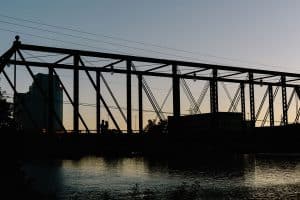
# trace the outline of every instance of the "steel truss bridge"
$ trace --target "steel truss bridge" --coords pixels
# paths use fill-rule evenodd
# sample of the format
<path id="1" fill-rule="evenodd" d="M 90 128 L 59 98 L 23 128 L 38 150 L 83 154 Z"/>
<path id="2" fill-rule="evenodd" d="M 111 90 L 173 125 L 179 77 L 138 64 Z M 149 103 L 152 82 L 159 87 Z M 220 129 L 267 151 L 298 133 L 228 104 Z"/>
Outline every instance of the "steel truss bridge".
<path id="1" fill-rule="evenodd" d="M 228 112 L 232 112 L 237 110 L 237 106 L 240 105 L 243 118 L 246 121 L 246 96 L 249 96 L 250 112 L 250 121 L 254 127 L 265 103 L 268 98 L 268 108 L 260 125 L 264 126 L 268 120 L 270 126 L 274 126 L 274 100 L 279 90 L 281 91 L 282 115 L 280 125 L 285 126 L 289 123 L 298 123 L 300 115 L 300 108 L 296 109 L 295 119 L 288 119 L 288 114 L 291 103 L 294 98 L 300 99 L 300 74 L 249 68 L 238 67 L 163 59 L 126 55 L 79 50 L 41 46 L 20 43 L 18 35 L 16 39 L 11 47 L 0 57 L 0 71 L 4 76 L 13 91 L 17 94 L 16 85 L 5 71 L 5 66 L 10 65 L 21 66 L 25 67 L 35 82 L 35 77 L 31 67 L 48 68 L 48 77 L 49 90 L 44 92 L 42 87 L 38 88 L 48 106 L 48 133 L 54 133 L 53 127 L 54 121 L 58 122 L 65 131 L 64 125 L 55 112 L 53 100 L 53 76 L 57 76 L 64 93 L 72 105 L 73 109 L 73 132 L 79 133 L 79 121 L 83 124 L 87 132 L 91 132 L 79 111 L 79 71 L 85 72 L 94 89 L 96 94 L 96 115 L 97 133 L 100 133 L 100 102 L 102 103 L 117 130 L 121 132 L 120 126 L 100 91 L 100 79 L 104 83 L 127 125 L 127 133 L 132 133 L 132 78 L 137 78 L 138 86 L 137 90 L 138 94 L 138 122 L 139 132 L 143 132 L 143 95 L 146 95 L 157 116 L 161 120 L 167 119 L 162 111 L 162 106 L 159 105 L 150 88 L 145 78 L 147 76 L 167 78 L 172 80 L 172 87 L 168 95 L 172 93 L 173 107 L 173 116 L 177 117 L 181 115 L 181 104 L 180 100 L 181 86 L 191 106 L 191 113 L 199 113 L 201 103 L 209 91 L 210 101 L 210 112 L 215 113 L 219 112 L 219 85 L 222 84 L 224 91 L 231 102 L 229 107 Z M 117 73 L 126 75 L 126 113 L 124 113 L 103 75 L 103 73 Z M 38 53 L 50 53 L 60 55 L 60 59 L 54 62 L 40 61 L 36 61 L 27 58 L 22 54 L 25 52 Z M 71 70 L 73 74 L 73 94 L 71 95 L 67 90 L 55 69 L 64 69 Z M 190 79 L 206 81 L 198 99 L 194 97 L 186 81 Z M 255 106 L 255 85 L 267 86 L 259 106 Z M 100 66 L 92 66 L 83 58 L 109 59 L 110 63 Z M 240 84 L 232 97 L 223 83 Z M 147 64 L 152 67 L 143 70 L 135 66 L 140 63 Z M 288 98 L 287 88 L 291 88 L 292 92 Z M 245 95 L 245 87 L 248 87 L 249 95 Z M 93 79 L 91 73 L 96 73 L 96 80 Z M 71 64 L 66 62 L 66 60 L 72 60 Z M 160 72 L 161 69 L 167 69 L 167 71 Z M 203 75 L 202 71 L 207 73 L 210 75 Z M 24 104 L 24 110 L 28 109 Z M 122 65 L 122 67 L 115 67 Z"/>

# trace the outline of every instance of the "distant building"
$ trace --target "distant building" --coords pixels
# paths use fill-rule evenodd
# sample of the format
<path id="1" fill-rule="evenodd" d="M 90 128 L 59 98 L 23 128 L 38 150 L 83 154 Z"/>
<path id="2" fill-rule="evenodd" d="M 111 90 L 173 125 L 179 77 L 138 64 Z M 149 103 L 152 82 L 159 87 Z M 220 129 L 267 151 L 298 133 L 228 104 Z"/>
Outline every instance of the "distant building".
<path id="1" fill-rule="evenodd" d="M 242 113 L 223 112 L 219 112 L 214 114 L 210 113 L 201 114 L 193 115 L 189 115 L 177 117 L 168 117 L 168 132 L 172 134 L 187 135 L 192 134 L 192 135 L 196 134 L 200 134 L 212 132 L 214 130 L 230 131 L 234 132 L 238 132 L 247 126 L 247 123 L 243 120 Z"/>
<path id="2" fill-rule="evenodd" d="M 35 77 L 37 82 L 33 82 L 33 84 L 29 87 L 29 91 L 26 93 L 17 93 L 17 97 L 15 97 L 15 118 L 21 129 L 28 130 L 33 130 L 40 131 L 47 130 L 48 124 L 48 105 L 40 91 L 38 85 L 42 88 L 42 89 L 48 99 L 48 75 L 39 73 L 35 75 Z M 54 90 L 53 101 L 54 109 L 59 119 L 62 121 L 63 117 L 63 92 L 58 80 L 57 76 L 53 76 L 53 92 Z M 62 128 L 54 116 L 53 118 L 54 122 L 54 131 L 62 130 Z M 31 115 L 34 122 L 34 125 L 30 117 Z"/>

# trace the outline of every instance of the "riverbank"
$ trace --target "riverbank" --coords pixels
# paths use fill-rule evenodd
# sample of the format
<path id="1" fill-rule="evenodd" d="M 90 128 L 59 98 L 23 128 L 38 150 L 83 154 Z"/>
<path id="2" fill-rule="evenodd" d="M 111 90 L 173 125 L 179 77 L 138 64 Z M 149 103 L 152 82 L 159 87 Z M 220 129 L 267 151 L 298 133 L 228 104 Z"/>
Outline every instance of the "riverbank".
<path id="1" fill-rule="evenodd" d="M 244 135 L 227 133 L 221 134 L 210 133 L 199 136 L 171 136 L 167 135 L 163 136 L 143 135 L 134 134 L 130 135 L 123 134 L 115 135 L 100 135 L 92 134 L 70 135 L 39 135 L 19 134 L 14 142 L 18 142 L 19 153 L 26 157 L 34 156 L 57 157 L 105 154 L 106 155 L 127 155 L 134 154 L 152 156 L 192 156 L 202 154 L 213 154 L 217 153 L 236 154 L 254 153 L 271 154 L 291 155 L 300 154 L 300 134 L 290 134 L 286 133 L 284 137 L 272 132 L 258 132 L 254 134 L 245 133 Z"/>
<path id="2" fill-rule="evenodd" d="M 106 154 L 107 155 L 127 155 L 134 154 L 150 156 L 190 156 L 206 154 L 216 154 L 220 153 L 231 154 L 248 154 L 250 153 L 290 155 L 300 154 L 300 142 L 299 126 L 248 129 L 241 132 L 232 132 L 220 130 L 213 130 L 209 132 L 202 132 L 198 134 L 180 133 L 172 134 L 174 133 L 163 134 L 159 133 L 145 134 L 87 134 L 52 134 L 54 135 L 28 132 L 20 132 L 5 130 L 1 130 L 3 154 L 17 154 L 21 157 L 62 157 Z"/>

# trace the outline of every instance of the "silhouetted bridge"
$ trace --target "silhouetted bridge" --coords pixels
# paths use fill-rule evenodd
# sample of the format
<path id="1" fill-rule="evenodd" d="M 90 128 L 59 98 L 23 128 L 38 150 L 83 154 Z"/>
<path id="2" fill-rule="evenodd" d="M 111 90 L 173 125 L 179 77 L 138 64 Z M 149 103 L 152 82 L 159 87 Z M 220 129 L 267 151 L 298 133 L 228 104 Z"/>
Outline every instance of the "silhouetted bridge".
<path id="1" fill-rule="evenodd" d="M 270 126 L 274 126 L 274 100 L 279 90 L 281 90 L 281 97 L 282 111 L 281 125 L 285 126 L 291 123 L 299 123 L 300 108 L 296 108 L 295 119 L 289 119 L 290 106 L 293 99 L 296 97 L 298 102 L 300 95 L 300 74 L 248 68 L 218 65 L 183 61 L 162 59 L 116 54 L 70 49 L 41 46 L 20 43 L 18 36 L 11 47 L 0 57 L 0 73 L 2 73 L 13 91 L 17 93 L 15 82 L 5 71 L 5 65 L 24 66 L 34 81 L 35 77 L 31 67 L 48 68 L 49 91 L 44 91 L 42 87 L 38 88 L 48 106 L 48 127 L 46 131 L 50 133 L 54 132 L 54 122 L 59 123 L 64 131 L 66 131 L 62 122 L 55 111 L 53 101 L 53 75 L 57 76 L 61 87 L 73 107 L 73 133 L 79 133 L 79 122 L 81 121 L 87 132 L 91 132 L 79 111 L 79 71 L 85 72 L 95 91 L 96 95 L 96 120 L 97 128 L 96 132 L 100 133 L 101 114 L 100 109 L 100 102 L 102 103 L 117 130 L 121 133 L 121 128 L 117 120 L 100 91 L 100 80 L 102 80 L 109 92 L 122 117 L 126 122 L 126 133 L 132 133 L 132 78 L 137 78 L 138 86 L 137 90 L 138 96 L 138 124 L 139 132 L 143 132 L 143 95 L 146 95 L 157 116 L 161 120 L 167 119 L 162 111 L 162 106 L 159 105 L 150 88 L 145 78 L 147 76 L 167 78 L 172 79 L 172 84 L 173 116 L 181 116 L 181 86 L 191 106 L 191 113 L 199 113 L 201 103 L 209 90 L 210 102 L 210 113 L 217 113 L 219 110 L 219 84 L 222 84 L 224 90 L 231 103 L 229 107 L 228 112 L 236 111 L 239 104 L 244 121 L 246 118 L 246 101 L 248 101 L 250 106 L 250 120 L 253 127 L 254 126 L 265 102 L 268 98 L 268 108 L 260 125 L 265 125 L 268 120 Z M 115 97 L 104 77 L 103 73 L 117 73 L 126 75 L 126 113 L 124 113 L 118 101 Z M 73 71 L 73 94 L 71 95 L 67 90 L 55 69 L 64 69 Z M 186 81 L 189 79 L 206 81 L 198 99 L 194 97 Z M 24 52 L 41 55 L 44 53 L 51 54 L 60 55 L 61 59 L 53 61 L 49 61 L 32 59 L 38 57 L 25 58 Z M 266 86 L 266 90 L 261 99 L 259 106 L 255 105 L 255 100 L 257 95 L 255 91 L 255 85 Z M 87 58 L 107 59 L 111 61 L 104 65 L 98 66 L 93 66 L 84 60 Z M 238 84 L 238 88 L 232 97 L 229 91 L 223 83 Z M 141 64 L 151 66 L 146 69 L 135 67 Z M 244 94 L 246 87 L 248 87 L 249 95 Z M 91 77 L 96 74 L 96 81 Z M 203 75 L 202 71 L 207 73 L 210 75 Z M 24 110 L 29 108 L 24 105 Z M 166 69 L 166 71 L 158 71 L 162 69 Z M 287 90 L 291 91 L 289 96 Z"/>

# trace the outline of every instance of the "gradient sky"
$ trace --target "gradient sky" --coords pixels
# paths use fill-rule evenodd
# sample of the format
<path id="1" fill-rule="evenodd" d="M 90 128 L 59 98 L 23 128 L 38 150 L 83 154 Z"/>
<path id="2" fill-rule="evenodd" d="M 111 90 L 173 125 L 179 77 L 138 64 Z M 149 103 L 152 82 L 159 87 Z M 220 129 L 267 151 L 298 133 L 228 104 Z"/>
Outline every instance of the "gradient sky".
<path id="1" fill-rule="evenodd" d="M 91 0 L 87 1 L 77 0 L 28 0 L 24 1 L 8 0 L 2 0 L 0 10 L 0 50 L 1 54 L 11 45 L 17 32 L 21 37 L 21 41 L 26 43 L 110 52 L 121 52 L 152 57 L 172 58 L 182 60 L 200 61 L 246 67 L 260 68 L 272 70 L 294 72 L 300 73 L 300 60 L 299 56 L 300 48 L 300 28 L 299 24 L 300 14 L 300 2 L 295 0 L 193 0 L 154 0 L 150 1 L 142 0 L 129 0 L 125 1 L 111 0 Z M 86 31 L 97 35 L 88 35 L 81 33 L 71 32 L 77 35 L 92 38 L 106 42 L 111 42 L 146 49 L 140 50 L 104 43 L 81 40 L 71 37 L 53 34 L 9 24 L 6 22 L 22 23 L 4 16 L 14 17 L 48 24 Z M 159 82 L 153 85 L 156 94 L 166 93 L 169 87 L 161 88 Z M 78 45 L 41 38 L 32 35 L 34 35 L 83 44 Z M 146 45 L 109 38 L 103 36 L 111 36 L 123 39 L 147 43 Z M 191 53 L 152 46 L 150 44 L 157 44 L 162 46 L 184 50 Z M 71 33 L 67 31 L 43 26 L 38 27 L 65 33 Z M 115 78 L 110 79 L 112 84 L 119 81 Z M 34 26 L 38 25 L 22 22 L 27 25 Z M 86 114 L 90 121 L 94 120 Z M 5 85 L 2 78 L 0 83 Z M 68 119 L 63 119 L 69 123 Z M 91 122 L 91 126 L 95 125 Z"/>

